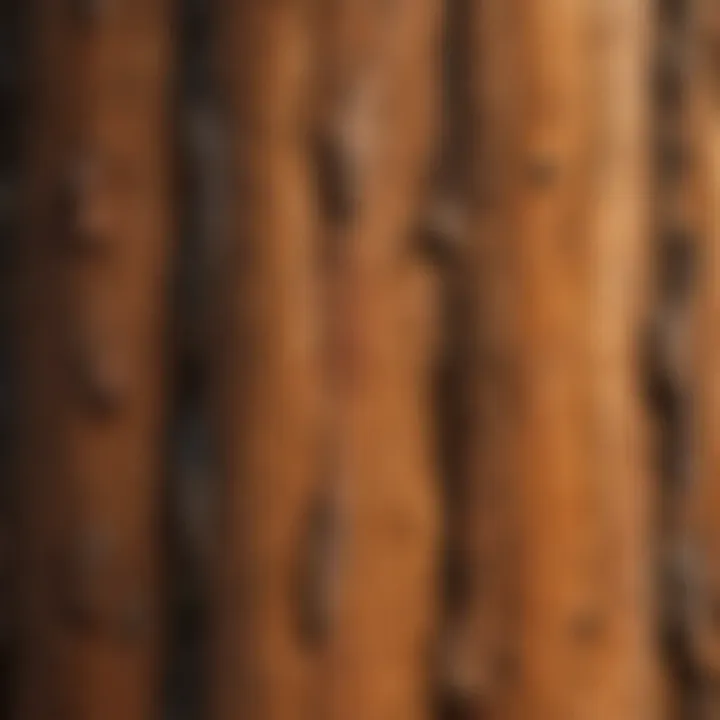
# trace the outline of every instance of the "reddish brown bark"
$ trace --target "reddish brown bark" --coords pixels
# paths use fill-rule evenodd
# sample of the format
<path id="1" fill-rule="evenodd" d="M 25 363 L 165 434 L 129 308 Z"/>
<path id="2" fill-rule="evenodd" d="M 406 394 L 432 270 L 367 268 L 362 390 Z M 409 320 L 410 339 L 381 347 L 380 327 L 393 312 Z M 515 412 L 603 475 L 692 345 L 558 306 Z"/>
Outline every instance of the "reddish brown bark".
<path id="1" fill-rule="evenodd" d="M 429 167 L 434 114 L 439 8 L 436 2 L 377 9 L 356 2 L 317 16 L 305 2 L 289 1 L 262 5 L 226 4 L 220 16 L 223 88 L 229 111 L 234 200 L 222 295 L 223 319 L 216 389 L 222 468 L 226 481 L 214 624 L 212 711 L 216 717 L 264 717 L 420 718 L 430 712 L 427 677 L 436 579 L 434 572 L 437 525 L 429 423 L 427 317 L 430 276 L 412 241 Z M 338 576 L 312 578 L 336 599 L 315 597 L 316 604 L 325 605 L 328 652 L 313 653 L 296 624 L 301 599 L 293 589 L 299 566 L 307 562 L 304 540 L 317 502 L 325 503 L 333 531 L 320 545 L 319 553 L 338 553 Z M 327 30 L 309 77 L 309 20 Z M 308 121 L 319 117 L 317 131 L 310 135 Z M 325 673 L 317 684 L 318 661 Z"/>
<path id="2" fill-rule="evenodd" d="M 416 3 L 390 3 L 377 7 L 361 2 L 349 2 L 330 22 L 332 79 L 329 83 L 323 126 L 340 159 L 341 179 L 350 190 L 350 213 L 335 229 L 330 240 L 339 246 L 333 282 L 339 299 L 329 311 L 337 313 L 341 353 L 340 423 L 343 527 L 337 616 L 328 659 L 330 717 L 348 719 L 416 719 L 432 716 L 431 678 L 438 585 L 439 506 L 431 407 L 431 373 L 436 271 L 422 254 L 418 235 L 436 148 L 440 73 L 441 6 L 433 0 Z"/>
<path id="3" fill-rule="evenodd" d="M 689 642 L 691 671 L 694 682 L 685 698 L 687 711 L 696 712 L 698 717 L 709 718 L 716 716 L 720 707 L 717 684 L 720 667 L 720 645 L 718 641 L 718 599 L 720 595 L 720 579 L 717 572 L 717 560 L 720 544 L 718 529 L 720 498 L 717 471 L 718 466 L 717 323 L 720 297 L 718 284 L 720 227 L 718 212 L 718 193 L 720 189 L 720 115 L 718 103 L 718 49 L 720 45 L 720 17 L 714 3 L 698 0 L 690 5 L 690 75 L 691 83 L 688 89 L 690 116 L 684 128 L 690 160 L 689 196 L 684 205 L 686 222 L 697 229 L 698 240 L 695 282 L 690 326 L 691 334 L 681 358 L 685 360 L 685 378 L 691 378 L 692 417 L 691 475 L 688 479 L 683 506 L 684 574 L 687 590 L 684 618 Z"/>
<path id="4" fill-rule="evenodd" d="M 310 4 L 302 0 L 258 1 L 218 2 L 216 21 L 217 79 L 227 128 L 229 200 L 227 210 L 227 236 L 214 262 L 214 300 L 218 315 L 211 370 L 214 441 L 221 476 L 211 609 L 210 718 L 255 718 L 285 720 L 318 716 L 312 681 L 316 652 L 315 639 L 305 635 L 302 613 L 306 569 L 311 563 L 312 514 L 325 473 L 318 378 L 320 369 L 317 272 L 318 234 L 309 151 L 311 32 Z"/>
<path id="5" fill-rule="evenodd" d="M 473 345 L 468 383 L 473 399 L 466 483 L 468 487 L 466 557 L 478 586 L 470 591 L 467 628 L 477 649 L 471 674 L 477 716 L 552 718 L 653 717 L 651 642 L 649 481 L 637 340 L 645 311 L 647 160 L 643 147 L 647 116 L 644 98 L 649 20 L 645 3 L 580 3 L 562 0 L 548 3 L 473 3 L 471 69 L 473 119 L 471 129 L 474 165 L 470 274 L 475 279 Z"/>
<path id="6" fill-rule="evenodd" d="M 23 413 L 19 454 L 22 521 L 22 626 L 18 694 L 18 718 L 152 718 L 159 710 L 159 641 L 161 634 L 161 519 L 163 420 L 167 374 L 164 359 L 167 324 L 170 150 L 168 146 L 169 72 L 171 49 L 169 2 L 154 0 L 140 4 L 38 2 L 31 17 L 32 69 L 26 139 L 27 155 L 18 327 Z"/>

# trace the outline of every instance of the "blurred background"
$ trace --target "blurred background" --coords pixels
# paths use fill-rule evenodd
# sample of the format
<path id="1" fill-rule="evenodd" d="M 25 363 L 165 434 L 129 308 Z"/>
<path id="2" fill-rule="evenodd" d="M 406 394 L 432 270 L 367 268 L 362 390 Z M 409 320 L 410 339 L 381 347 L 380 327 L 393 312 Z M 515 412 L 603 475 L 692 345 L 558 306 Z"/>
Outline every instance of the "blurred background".
<path id="1" fill-rule="evenodd" d="M 687 720 L 720 718 L 720 332 L 720 6 L 713 0 L 30 0 L 0 0 L 0 717 L 21 720 L 317 720 Z"/>

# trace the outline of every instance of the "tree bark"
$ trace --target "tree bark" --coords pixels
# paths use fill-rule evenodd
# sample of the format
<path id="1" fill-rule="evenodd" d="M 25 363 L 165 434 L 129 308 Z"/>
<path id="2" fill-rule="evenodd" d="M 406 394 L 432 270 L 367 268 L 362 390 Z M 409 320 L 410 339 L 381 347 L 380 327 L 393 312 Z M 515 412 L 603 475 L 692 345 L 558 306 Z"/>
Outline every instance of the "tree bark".
<path id="1" fill-rule="evenodd" d="M 311 4 L 303 0 L 260 1 L 218 2 L 215 19 L 215 74 L 226 128 L 228 200 L 224 219 L 225 235 L 212 262 L 216 321 L 210 338 L 212 423 L 220 482 L 210 621 L 209 714 L 216 720 L 256 718 L 284 720 L 318 717 L 313 680 L 319 647 L 311 622 L 306 622 L 304 597 L 314 590 L 302 586 L 313 583 L 314 521 L 325 473 L 319 378 L 321 358 L 316 258 L 319 233 L 314 198 L 309 136 L 312 85 Z"/>
<path id="2" fill-rule="evenodd" d="M 643 100 L 647 66 L 649 14 L 643 2 L 475 3 L 471 4 L 471 64 L 473 161 L 470 271 L 474 280 L 472 344 L 467 381 L 473 397 L 465 482 L 472 503 L 466 503 L 468 576 L 477 578 L 478 587 L 470 592 L 470 631 L 475 633 L 475 717 L 554 718 L 654 717 L 651 642 L 649 483 L 638 342 L 646 305 L 646 213 L 648 169 L 643 143 L 648 111 Z"/>
<path id="3" fill-rule="evenodd" d="M 717 208 L 720 188 L 720 108 L 718 104 L 720 29 L 720 14 L 713 3 L 698 0 L 691 3 L 689 46 L 693 51 L 690 59 L 689 118 L 685 135 L 690 157 L 688 185 L 693 191 L 685 205 L 687 222 L 691 230 L 697 228 L 697 257 L 689 325 L 691 335 L 683 355 L 691 384 L 692 411 L 690 418 L 692 465 L 682 508 L 685 546 L 684 578 L 688 591 L 684 608 L 690 660 L 689 693 L 685 696 L 686 710 L 702 718 L 715 717 L 720 709 L 718 682 L 720 670 L 720 645 L 718 641 L 718 599 L 720 595 L 720 578 L 717 571 L 717 559 L 720 548 L 717 517 L 720 510 L 720 494 L 717 480 L 718 456 L 717 444 L 718 410 L 717 394 L 718 370 L 717 324 L 720 296 L 718 288 L 720 221 Z"/>
<path id="4" fill-rule="evenodd" d="M 17 717 L 22 718 L 153 718 L 160 711 L 160 639 L 162 635 L 162 519 L 164 420 L 167 379 L 164 338 L 167 331 L 170 234 L 170 58 L 172 53 L 170 5 L 164 0 L 141 3 L 36 3 L 31 14 L 31 64 L 19 285 L 17 335 L 23 411 L 18 466 L 21 495 L 22 617 Z"/>
<path id="5" fill-rule="evenodd" d="M 437 270 L 426 255 L 423 207 L 432 201 L 432 170 L 437 151 L 440 79 L 441 4 L 433 0 L 410 3 L 391 3 L 377 6 L 362 2 L 338 3 L 326 17 L 326 46 L 319 104 L 321 143 L 331 161 L 324 168 L 331 175 L 325 189 L 342 188 L 340 197 L 323 194 L 327 230 L 330 360 L 336 380 L 332 390 L 337 421 L 338 572 L 335 616 L 327 660 L 329 717 L 348 719 L 417 719 L 432 716 L 433 651 L 439 584 L 439 499 L 432 385 L 437 295 Z"/>
<path id="6" fill-rule="evenodd" d="M 658 475 L 650 460 L 642 339 L 648 318 L 650 298 L 650 168 L 647 142 L 650 132 L 650 108 L 648 97 L 653 14 L 647 0 L 616 1 L 593 3 L 592 30 L 598 108 L 595 112 L 593 174 L 589 231 L 590 252 L 587 258 L 590 290 L 591 424 L 590 473 L 598 488 L 597 511 L 606 514 L 599 541 L 603 549 L 600 592 L 607 600 L 607 614 L 596 649 L 598 660 L 591 693 L 585 702 L 591 704 L 586 717 L 653 718 L 660 712 L 654 633 L 657 627 L 657 604 L 654 596 L 655 578 L 654 517 Z"/>
<path id="7" fill-rule="evenodd" d="M 250 3 L 224 4 L 219 16 L 222 84 L 230 120 L 233 207 L 219 300 L 221 323 L 215 391 L 221 470 L 226 480 L 214 623 L 211 697 L 213 717 L 256 717 L 421 718 L 429 713 L 427 678 L 434 602 L 437 526 L 430 445 L 428 350 L 425 335 L 430 273 L 412 243 L 430 160 L 440 6 L 432 0 L 386 11 L 355 2 L 316 10 L 310 3 L 287 0 L 255 6 Z M 298 575 L 311 585 L 295 592 Z"/>

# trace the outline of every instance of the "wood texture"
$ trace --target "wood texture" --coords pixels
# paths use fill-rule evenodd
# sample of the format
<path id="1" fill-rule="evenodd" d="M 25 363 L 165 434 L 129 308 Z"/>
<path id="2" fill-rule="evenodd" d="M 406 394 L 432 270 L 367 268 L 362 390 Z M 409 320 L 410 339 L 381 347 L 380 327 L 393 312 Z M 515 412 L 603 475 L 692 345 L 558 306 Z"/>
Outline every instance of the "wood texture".
<path id="1" fill-rule="evenodd" d="M 288 0 L 269 4 L 226 3 L 218 15 L 221 89 L 229 112 L 232 196 L 229 237 L 218 300 L 221 323 L 215 390 L 221 463 L 225 482 L 213 636 L 212 715 L 219 718 L 256 717 L 420 718 L 429 713 L 430 646 L 435 592 L 437 524 L 430 427 L 428 319 L 432 273 L 415 248 L 416 225 L 431 161 L 440 15 L 438 2 L 378 8 L 355 2 L 330 7 L 324 16 L 310 3 Z M 307 561 L 306 533 L 315 516 L 326 526 Z M 308 590 L 315 637 L 306 637 L 298 620 Z M 321 568 L 304 576 L 316 587 L 297 589 L 295 582 L 309 564 Z"/>
<path id="2" fill-rule="evenodd" d="M 596 82 L 592 200 L 589 222 L 590 253 L 588 257 L 591 311 L 589 321 L 591 361 L 592 445 L 590 451 L 590 472 L 598 487 L 595 511 L 606 514 L 600 537 L 603 551 L 599 596 L 607 599 L 607 619 L 601 623 L 597 666 L 587 704 L 587 717 L 650 718 L 661 717 L 654 634 L 657 623 L 657 604 L 654 593 L 656 555 L 653 540 L 658 475 L 650 451 L 641 338 L 648 319 L 650 297 L 650 169 L 647 139 L 651 127 L 648 95 L 651 44 L 653 40 L 651 4 L 642 0 L 593 3 L 591 47 L 594 52 Z"/>
<path id="3" fill-rule="evenodd" d="M 690 191 L 688 222 L 697 229 L 697 258 L 694 291 L 691 307 L 691 333 L 686 354 L 688 375 L 692 390 L 692 473 L 682 505 L 685 546 L 685 575 L 688 591 L 684 617 L 689 641 L 690 681 L 685 698 L 686 709 L 702 718 L 715 717 L 720 709 L 717 680 L 720 669 L 720 647 L 717 635 L 719 581 L 716 558 L 719 551 L 718 516 L 720 509 L 717 477 L 718 455 L 716 438 L 718 427 L 716 326 L 719 306 L 718 283 L 718 248 L 720 225 L 717 207 L 720 187 L 720 114 L 718 110 L 718 48 L 720 44 L 720 20 L 715 4 L 700 0 L 690 4 L 691 80 L 689 95 L 690 118 L 687 127 L 691 176 L 687 178 Z"/>
<path id="4" fill-rule="evenodd" d="M 510 697 L 517 691 L 517 674 L 519 666 L 520 572 L 518 453 L 520 414 L 517 254 L 511 230 L 513 220 L 512 191 L 518 161 L 517 138 L 519 127 L 518 40 L 517 9 L 509 2 L 454 2 L 456 32 L 451 49 L 459 57 L 452 70 L 465 82 L 455 99 L 456 131 L 461 137 L 459 154 L 466 166 L 455 169 L 466 190 L 467 233 L 452 280 L 458 287 L 457 358 L 455 438 L 452 451 L 458 472 L 456 498 L 451 504 L 448 532 L 457 536 L 449 551 L 459 587 L 450 590 L 458 596 L 451 599 L 449 666 L 446 671 L 452 706 L 459 708 L 462 717 L 505 717 Z"/>
<path id="5" fill-rule="evenodd" d="M 428 201 L 437 146 L 442 5 L 434 0 L 412 3 L 340 3 L 329 17 L 329 57 L 322 62 L 330 77 L 321 84 L 321 130 L 335 147 L 350 212 L 336 224 L 328 241 L 335 244 L 338 260 L 331 283 L 337 299 L 328 310 L 335 314 L 338 367 L 341 373 L 340 406 L 342 538 L 336 619 L 327 661 L 330 717 L 350 720 L 419 719 L 432 715 L 433 648 L 439 587 L 439 499 L 432 408 L 432 374 L 437 272 L 422 251 L 422 205 Z"/>
<path id="6" fill-rule="evenodd" d="M 312 54 L 310 4 L 301 0 L 258 1 L 218 2 L 215 26 L 217 84 L 226 128 L 228 195 L 225 238 L 212 261 L 215 319 L 210 335 L 213 446 L 219 465 L 218 519 L 210 610 L 209 716 L 217 720 L 252 718 L 285 720 L 317 717 L 317 700 L 313 694 L 313 666 L 317 663 L 315 638 L 306 636 L 301 612 L 309 550 L 312 516 L 326 472 L 319 378 L 321 357 L 316 260 L 319 231 L 314 203 L 309 137 Z"/>
<path id="7" fill-rule="evenodd" d="M 141 3 L 39 2 L 31 16 L 31 67 L 26 134 L 26 160 L 17 326 L 22 413 L 18 464 L 22 515 L 22 618 L 17 718 L 153 718 L 160 711 L 160 639 L 162 635 L 162 520 L 164 421 L 168 372 L 164 362 L 169 272 L 170 216 L 170 6 L 163 0 Z"/>
<path id="8" fill-rule="evenodd" d="M 466 504 L 468 575 L 478 582 L 469 602 L 477 653 L 473 678 L 475 716 L 553 718 L 654 717 L 651 654 L 649 471 L 637 338 L 646 314 L 648 165 L 642 138 L 647 129 L 648 9 L 643 2 L 601 3 L 560 1 L 541 3 L 471 3 L 472 146 L 474 150 L 471 272 L 475 278 L 473 346 L 469 383 L 473 399 L 466 484 L 472 501 Z"/>

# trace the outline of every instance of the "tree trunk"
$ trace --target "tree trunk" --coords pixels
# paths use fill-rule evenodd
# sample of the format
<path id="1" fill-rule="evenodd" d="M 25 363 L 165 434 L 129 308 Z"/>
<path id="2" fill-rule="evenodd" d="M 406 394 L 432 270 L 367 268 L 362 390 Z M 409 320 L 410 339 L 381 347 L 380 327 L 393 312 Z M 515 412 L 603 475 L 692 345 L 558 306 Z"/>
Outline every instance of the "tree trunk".
<path id="1" fill-rule="evenodd" d="M 642 143 L 648 111 L 643 101 L 647 66 L 647 7 L 640 1 L 605 4 L 561 0 L 541 3 L 472 3 L 471 69 L 473 162 L 470 271 L 474 280 L 472 343 L 466 380 L 473 399 L 464 482 L 470 502 L 465 503 L 467 576 L 477 578 L 478 587 L 469 593 L 469 627 L 475 646 L 476 717 L 553 718 L 653 717 L 650 627 L 649 481 L 637 340 L 645 309 L 647 162 Z"/>
<path id="2" fill-rule="evenodd" d="M 171 51 L 169 3 L 164 0 L 125 4 L 48 2 L 37 3 L 30 15 L 32 48 L 23 225 L 19 283 L 18 361 L 22 391 L 19 467 L 21 498 L 22 637 L 18 690 L 18 718 L 154 718 L 159 711 L 162 563 L 161 543 L 166 347 L 170 219 L 169 70 Z"/>
<path id="3" fill-rule="evenodd" d="M 687 484 L 684 505 L 685 574 L 683 579 L 688 590 L 685 617 L 689 648 L 690 670 L 686 709 L 702 719 L 716 717 L 720 709 L 718 682 L 720 675 L 720 643 L 718 637 L 718 613 L 720 589 L 717 560 L 720 549 L 718 522 L 720 510 L 720 487 L 717 474 L 719 458 L 717 445 L 718 411 L 718 361 L 717 324 L 720 308 L 720 287 L 718 283 L 720 268 L 720 216 L 717 209 L 720 196 L 720 107 L 718 100 L 720 73 L 720 15 L 715 4 L 704 0 L 691 2 L 689 46 L 693 51 L 691 58 L 690 115 L 685 137 L 689 144 L 691 200 L 686 203 L 686 220 L 690 229 L 697 226 L 698 236 L 696 272 L 691 308 L 690 341 L 683 357 L 690 355 L 686 377 L 691 378 L 692 477 Z"/>
<path id="4" fill-rule="evenodd" d="M 648 318 L 650 251 L 650 164 L 646 139 L 649 135 L 650 109 L 647 90 L 650 80 L 651 4 L 645 0 L 594 2 L 592 22 L 597 34 L 592 37 L 596 99 L 590 196 L 588 275 L 591 309 L 589 321 L 591 364 L 590 369 L 591 439 L 589 470 L 597 488 L 596 511 L 604 515 L 599 540 L 602 550 L 599 594 L 607 600 L 606 620 L 601 619 L 600 636 L 585 638 L 598 655 L 596 674 L 592 675 L 587 718 L 656 718 L 660 710 L 657 695 L 657 665 L 655 657 L 656 603 L 653 596 L 655 557 L 653 542 L 657 474 L 651 466 L 641 338 Z"/>
<path id="5" fill-rule="evenodd" d="M 210 717 L 216 720 L 244 719 L 281 720 L 318 717 L 313 680 L 318 648 L 311 621 L 306 623 L 304 595 L 312 593 L 312 577 L 314 518 L 324 472 L 319 378 L 320 348 L 316 259 L 318 232 L 309 151 L 311 80 L 311 4 L 304 0 L 218 2 L 215 16 L 216 69 L 221 105 L 225 115 L 229 187 L 225 236 L 212 262 L 216 320 L 212 338 L 211 386 L 214 442 L 221 481 L 217 500 L 218 518 L 211 601 Z"/>
<path id="6" fill-rule="evenodd" d="M 225 479 L 213 638 L 212 716 L 255 717 L 422 718 L 429 712 L 427 678 L 435 588 L 436 507 L 429 421 L 429 365 L 426 331 L 430 275 L 412 242 L 430 163 L 440 6 L 433 0 L 385 12 L 354 1 L 316 15 L 307 2 L 288 0 L 274 4 L 226 3 L 219 14 L 222 86 L 230 118 L 233 209 L 218 306 L 222 315 L 215 389 L 221 469 Z"/>
<path id="7" fill-rule="evenodd" d="M 437 301 L 437 271 L 426 254 L 433 230 L 424 224 L 422 209 L 433 200 L 432 171 L 437 149 L 437 113 L 440 97 L 441 2 L 423 0 L 413 3 L 388 3 L 377 6 L 360 1 L 337 5 L 328 16 L 324 35 L 328 39 L 320 99 L 321 147 L 325 148 L 325 206 L 329 263 L 328 272 L 331 361 L 336 378 L 333 393 L 337 420 L 338 566 L 336 609 L 328 657 L 329 717 L 347 720 L 418 720 L 432 715 L 431 675 L 438 594 L 439 508 L 432 405 L 433 334 Z M 341 188 L 339 198 L 329 191 Z"/>

